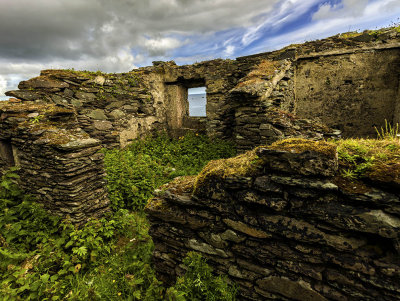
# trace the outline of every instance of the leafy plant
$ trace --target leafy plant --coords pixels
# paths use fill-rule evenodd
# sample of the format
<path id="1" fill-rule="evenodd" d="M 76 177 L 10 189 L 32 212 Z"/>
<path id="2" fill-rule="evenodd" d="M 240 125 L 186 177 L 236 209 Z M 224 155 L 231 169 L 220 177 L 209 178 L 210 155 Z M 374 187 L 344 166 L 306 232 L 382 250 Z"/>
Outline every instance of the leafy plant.
<path id="1" fill-rule="evenodd" d="M 119 208 L 126 208 L 134 210 L 142 209 L 156 188 L 178 176 L 197 174 L 210 160 L 221 158 L 231 157 L 236 152 L 230 143 L 220 140 L 212 140 L 205 136 L 192 134 L 176 139 L 171 139 L 164 132 L 155 137 L 148 137 L 142 140 L 135 141 L 128 148 L 121 150 L 105 150 L 105 164 L 107 172 L 108 189 L 112 207 L 115 211 Z"/>
<path id="2" fill-rule="evenodd" d="M 175 286 L 168 289 L 166 296 L 167 300 L 191 300 L 195 301 L 200 300 L 222 300 L 235 300 L 237 289 L 235 285 L 229 284 L 226 277 L 217 276 L 213 276 L 211 267 L 207 264 L 205 259 L 200 254 L 193 252 L 189 252 L 183 263 L 188 268 L 184 276 L 178 278 Z"/>

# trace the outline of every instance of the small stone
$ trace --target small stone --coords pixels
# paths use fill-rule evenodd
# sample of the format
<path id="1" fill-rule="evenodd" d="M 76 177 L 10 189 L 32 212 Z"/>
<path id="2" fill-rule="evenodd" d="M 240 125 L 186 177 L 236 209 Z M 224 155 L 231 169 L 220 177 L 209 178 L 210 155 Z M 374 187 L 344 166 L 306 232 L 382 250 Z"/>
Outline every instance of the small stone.
<path id="1" fill-rule="evenodd" d="M 94 78 L 94 83 L 95 83 L 102 86 L 102 84 L 103 86 L 105 82 L 105 78 L 102 76 L 96 76 L 95 80 Z"/>
<path id="2" fill-rule="evenodd" d="M 113 126 L 111 122 L 107 121 L 99 121 L 95 120 L 93 124 L 96 129 L 102 131 L 104 131 L 112 129 Z"/>
<path id="3" fill-rule="evenodd" d="M 261 279 L 257 281 L 257 285 L 263 290 L 274 293 L 280 294 L 288 298 L 293 300 L 306 301 L 323 301 L 327 300 L 327 299 L 311 288 L 309 284 L 301 280 L 296 282 L 284 277 L 278 277 L 272 276 L 267 278 Z"/>
<path id="4" fill-rule="evenodd" d="M 105 114 L 103 110 L 99 109 L 94 109 L 96 110 L 92 110 L 89 114 L 86 115 L 89 117 L 93 119 L 100 120 L 107 120 L 107 116 Z"/>
<path id="5" fill-rule="evenodd" d="M 241 272 L 240 272 L 236 266 L 231 265 L 229 268 L 228 274 L 231 276 L 238 278 L 244 278 L 244 277 Z"/>
<path id="6" fill-rule="evenodd" d="M 125 113 L 122 111 L 118 109 L 114 110 L 109 114 L 112 119 L 117 120 L 121 118 L 125 117 Z"/>
<path id="7" fill-rule="evenodd" d="M 29 118 L 34 118 L 40 115 L 39 114 L 38 112 L 33 112 L 35 113 L 31 113 L 26 116 Z"/>
<path id="8" fill-rule="evenodd" d="M 245 238 L 240 236 L 232 230 L 228 229 L 219 236 L 224 240 L 226 240 L 234 242 L 239 243 L 245 240 Z"/>
<path id="9" fill-rule="evenodd" d="M 223 222 L 233 229 L 241 232 L 253 237 L 258 238 L 267 238 L 271 237 L 271 235 L 263 231 L 254 228 L 249 226 L 242 222 L 238 221 L 234 221 L 230 219 L 223 219 Z"/>
<path id="10" fill-rule="evenodd" d="M 16 97 L 16 98 L 28 101 L 33 101 L 40 98 L 40 95 L 32 91 L 20 90 L 14 90 L 16 91 L 11 91 L 5 92 L 6 97 L 7 96 Z"/>
<path id="11" fill-rule="evenodd" d="M 134 113 L 138 111 L 138 106 L 129 105 L 125 105 L 124 107 L 123 105 L 123 110 L 124 110 L 128 113 Z"/>
<path id="12" fill-rule="evenodd" d="M 49 88 L 47 89 L 54 88 L 68 88 L 69 84 L 65 83 L 65 82 L 49 78 L 50 77 L 44 76 L 40 76 L 28 80 L 26 81 L 22 81 L 18 86 L 19 89 L 41 88 Z"/>
<path id="13" fill-rule="evenodd" d="M 97 98 L 95 94 L 86 92 L 78 91 L 77 91 L 75 95 L 76 98 L 84 100 L 93 100 Z"/>
<path id="14" fill-rule="evenodd" d="M 83 104 L 81 100 L 77 99 L 71 99 L 70 103 L 76 107 L 79 108 L 83 106 Z"/>
<path id="15" fill-rule="evenodd" d="M 196 239 L 190 239 L 188 243 L 188 246 L 194 250 L 204 253 L 212 255 L 217 255 L 222 257 L 227 258 L 228 256 L 223 250 L 214 248 L 210 245 L 205 243 L 198 242 Z"/>

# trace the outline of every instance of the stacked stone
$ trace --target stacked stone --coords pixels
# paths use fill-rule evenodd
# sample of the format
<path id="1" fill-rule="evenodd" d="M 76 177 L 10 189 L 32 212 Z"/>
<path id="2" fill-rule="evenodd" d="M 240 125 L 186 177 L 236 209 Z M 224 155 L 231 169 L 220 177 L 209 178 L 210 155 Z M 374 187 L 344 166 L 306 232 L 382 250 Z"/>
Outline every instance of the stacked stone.
<path id="1" fill-rule="evenodd" d="M 6 92 L 6 95 L 18 98 L 24 101 L 32 101 L 67 105 L 72 104 L 76 109 L 81 127 L 92 137 L 100 140 L 105 147 L 125 146 L 129 142 L 121 138 L 121 132 L 126 131 L 139 131 L 129 135 L 135 138 L 140 134 L 139 125 L 146 124 L 145 118 L 156 115 L 153 98 L 138 71 L 124 74 L 107 74 L 65 70 L 43 70 L 40 76 L 20 83 L 19 90 Z M 144 125 L 142 131 L 147 131 Z"/>
<path id="2" fill-rule="evenodd" d="M 106 189 L 105 174 L 103 163 L 103 154 L 99 152 L 101 148 L 101 144 L 99 140 L 91 138 L 77 126 L 76 114 L 73 108 L 67 108 L 49 104 L 40 104 L 29 102 L 10 104 L 3 102 L 0 107 L 2 118 L 0 125 L 0 141 L 7 142 L 12 154 L 12 158 L 8 160 L 8 165 L 3 167 L 2 172 L 13 165 L 19 167 L 20 187 L 34 197 L 54 214 L 70 219 L 74 223 L 85 223 L 89 218 L 101 216 L 109 209 L 109 202 Z"/>
<path id="3" fill-rule="evenodd" d="M 291 137 L 320 139 L 328 137 L 336 137 L 340 135 L 340 132 L 331 129 L 316 122 L 304 119 L 298 119 L 292 113 L 294 109 L 293 81 L 294 71 L 290 60 L 283 60 L 280 65 L 275 71 L 274 75 L 262 79 L 258 78 L 256 82 L 252 82 L 247 76 L 242 79 L 240 84 L 229 92 L 235 111 L 233 130 L 233 135 L 235 143 L 239 151 L 243 151 L 248 150 L 260 145 L 269 144 L 278 140 Z"/>
<path id="4" fill-rule="evenodd" d="M 361 189 L 349 189 L 337 179 L 337 154 L 335 148 L 321 151 L 317 146 L 322 142 L 312 142 L 309 150 L 284 151 L 266 147 L 257 149 L 259 164 L 251 173 L 241 174 L 238 167 L 236 174 L 223 175 L 224 171 L 212 173 L 205 178 L 172 183 L 157 197 L 150 201 L 146 209 L 151 223 L 150 232 L 155 245 L 154 262 L 160 279 L 167 283 L 174 283 L 175 277 L 183 274 L 182 260 L 190 250 L 200 252 L 217 273 L 226 275 L 239 285 L 239 300 L 400 300 L 400 243 L 400 196 L 398 184 L 388 182 L 384 189 L 382 183 L 368 183 Z"/>
<path id="5" fill-rule="evenodd" d="M 21 170 L 20 175 L 22 179 L 21 186 L 24 190 L 35 196 L 40 203 L 54 214 L 70 219 L 74 223 L 84 223 L 90 218 L 102 216 L 105 212 L 109 210 L 103 162 L 103 154 L 99 153 L 101 146 L 97 139 L 70 136 L 73 141 L 65 144 L 57 145 L 48 144 L 40 138 L 27 145 L 25 139 L 12 139 L 12 143 L 16 146 Z"/>

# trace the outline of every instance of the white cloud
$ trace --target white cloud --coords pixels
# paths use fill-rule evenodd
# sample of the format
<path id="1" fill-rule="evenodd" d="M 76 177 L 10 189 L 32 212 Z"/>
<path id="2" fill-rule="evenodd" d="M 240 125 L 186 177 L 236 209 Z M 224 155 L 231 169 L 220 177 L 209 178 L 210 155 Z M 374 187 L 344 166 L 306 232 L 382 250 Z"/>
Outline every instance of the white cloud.
<path id="1" fill-rule="evenodd" d="M 296 19 L 300 15 L 304 14 L 306 12 L 314 5 L 319 2 L 317 0 L 289 0 L 281 2 L 279 7 L 277 7 L 275 11 L 265 17 L 263 21 L 259 23 L 254 26 L 250 26 L 247 31 L 243 36 L 241 41 L 244 46 L 246 46 L 258 39 L 263 35 L 262 30 L 266 28 L 272 28 L 276 30 L 285 24 Z"/>
<path id="2" fill-rule="evenodd" d="M 157 38 L 149 39 L 145 39 L 143 42 L 143 47 L 147 50 L 150 55 L 155 56 L 164 55 L 169 51 L 174 49 L 177 48 L 183 44 L 180 40 L 168 37 L 159 37 Z"/>
<path id="3" fill-rule="evenodd" d="M 353 16 L 354 17 L 363 15 L 368 5 L 368 0 L 342 0 L 342 2 L 338 4 L 334 5 L 327 3 L 320 6 L 318 11 L 313 15 L 313 20 L 321 20 L 335 18 L 341 18 L 349 16 Z"/>
<path id="4" fill-rule="evenodd" d="M 397 0 L 378 0 L 380 1 L 370 2 L 364 7 L 360 5 L 364 2 L 362 1 L 345 1 L 343 6 L 339 6 L 333 7 L 329 5 L 322 5 L 317 12 L 317 17 L 313 16 L 313 21 L 302 27 L 284 34 L 278 35 L 272 38 L 269 38 L 264 41 L 264 45 L 252 49 L 255 53 L 265 51 L 269 51 L 281 48 L 293 43 L 301 43 L 317 39 L 328 37 L 333 35 L 351 30 L 359 30 L 379 28 L 389 25 L 399 18 L 400 12 L 400 5 Z M 350 7 L 354 8 L 359 6 L 362 15 L 357 15 L 352 11 L 346 12 Z"/>
<path id="5" fill-rule="evenodd" d="M 0 95 L 4 94 L 7 90 L 7 81 L 5 77 L 0 75 Z"/>
<path id="6" fill-rule="evenodd" d="M 228 45 L 225 49 L 224 53 L 226 57 L 227 56 L 231 56 L 233 55 L 235 50 L 235 46 L 231 45 Z"/>

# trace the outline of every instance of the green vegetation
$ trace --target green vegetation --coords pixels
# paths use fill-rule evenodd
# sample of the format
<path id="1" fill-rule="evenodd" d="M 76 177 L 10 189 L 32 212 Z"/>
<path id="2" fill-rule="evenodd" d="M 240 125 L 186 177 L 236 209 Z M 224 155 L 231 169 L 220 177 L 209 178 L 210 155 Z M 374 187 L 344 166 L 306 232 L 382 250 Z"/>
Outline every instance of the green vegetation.
<path id="1" fill-rule="evenodd" d="M 381 129 L 379 130 L 375 127 L 378 137 L 378 139 L 382 140 L 387 139 L 391 140 L 395 139 L 399 139 L 400 137 L 399 124 L 397 123 L 393 127 L 385 118 L 385 128 L 381 127 Z"/>
<path id="2" fill-rule="evenodd" d="M 195 301 L 200 300 L 216 300 L 214 301 L 223 300 L 235 300 L 236 290 L 236 286 L 229 285 L 226 277 L 216 277 L 212 275 L 212 269 L 207 264 L 205 260 L 197 253 L 189 252 L 187 257 L 182 261 L 187 268 L 186 274 L 182 277 L 178 277 L 175 287 L 169 288 L 167 292 L 167 298 L 170 300 L 191 300 Z"/>
<path id="3" fill-rule="evenodd" d="M 400 33 L 400 27 L 398 23 L 394 23 L 388 27 L 381 28 L 376 30 L 366 30 L 362 32 L 356 31 L 349 32 L 338 34 L 339 38 L 345 39 L 357 37 L 362 35 L 365 33 L 373 37 L 374 39 L 375 40 L 379 38 L 379 35 L 390 31 L 394 31 L 398 33 Z"/>
<path id="4" fill-rule="evenodd" d="M 387 183 L 393 183 L 400 184 L 400 140 L 398 132 L 398 125 L 394 126 L 387 124 L 384 129 L 380 129 L 378 139 L 349 139 L 333 140 L 329 142 L 294 138 L 287 139 L 276 142 L 266 147 L 280 150 L 300 153 L 306 151 L 311 151 L 318 152 L 329 157 L 335 156 L 338 152 L 339 166 L 338 175 L 347 182 L 351 182 L 357 180 L 369 180 Z M 216 160 L 210 161 L 195 179 L 179 180 L 183 183 L 176 182 L 176 185 L 182 190 L 190 190 L 194 185 L 194 192 L 197 193 L 204 187 L 211 185 L 215 185 L 215 182 L 230 176 L 252 176 L 262 167 L 263 163 L 261 159 L 257 156 L 257 148 L 232 158 Z"/>
<path id="5" fill-rule="evenodd" d="M 341 175 L 346 178 L 351 180 L 367 178 L 378 181 L 385 182 L 399 182 L 400 170 L 400 139 L 390 138 L 386 138 L 382 139 L 350 139 L 336 141 L 339 159 L 339 167 Z"/>
<path id="6" fill-rule="evenodd" d="M 337 146 L 339 161 L 339 167 L 341 175 L 346 179 L 353 180 L 367 178 L 378 181 L 385 182 L 400 182 L 400 147 L 399 124 L 393 126 L 385 120 L 385 127 L 378 130 L 376 128 L 378 139 L 347 139 L 334 142 Z"/>
<path id="7" fill-rule="evenodd" d="M 70 69 L 60 70 L 60 72 L 68 72 L 73 73 L 79 76 L 84 77 L 93 78 L 97 76 L 106 76 L 107 74 L 99 70 L 95 71 L 81 70 L 76 70 L 73 68 Z"/>
<path id="8" fill-rule="evenodd" d="M 109 184 L 112 189 L 114 211 L 100 219 L 94 219 L 79 227 L 57 217 L 50 215 L 42 207 L 20 191 L 15 183 L 18 178 L 14 168 L 0 179 L 0 295 L 3 300 L 234 300 L 235 288 L 224 278 L 213 276 L 210 269 L 199 255 L 190 253 L 184 262 L 187 268 L 187 273 L 177 281 L 176 285 L 167 289 L 156 279 L 151 263 L 153 244 L 148 232 L 148 224 L 143 211 L 131 212 L 124 208 L 142 209 L 152 191 L 161 183 L 165 183 L 175 176 L 196 173 L 206 162 L 207 158 L 233 155 L 233 147 L 225 142 L 212 141 L 206 137 L 193 135 L 174 140 L 162 135 L 153 139 L 149 138 L 136 142 L 126 149 L 118 151 L 106 151 L 106 162 L 109 180 Z"/>
<path id="9" fill-rule="evenodd" d="M 230 143 L 200 135 L 191 134 L 172 141 L 166 134 L 162 134 L 154 138 L 149 137 L 145 139 L 136 141 L 126 148 L 121 150 L 111 150 L 105 151 L 105 162 L 107 175 L 109 194 L 113 210 L 120 208 L 125 208 L 133 210 L 143 209 L 155 189 L 164 184 L 179 176 L 198 174 L 209 161 L 214 159 L 232 157 L 235 153 L 234 148 Z"/>

